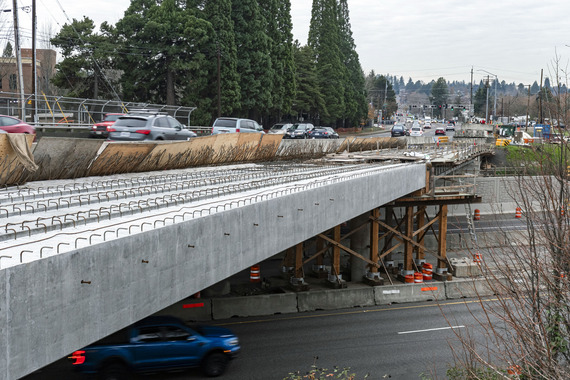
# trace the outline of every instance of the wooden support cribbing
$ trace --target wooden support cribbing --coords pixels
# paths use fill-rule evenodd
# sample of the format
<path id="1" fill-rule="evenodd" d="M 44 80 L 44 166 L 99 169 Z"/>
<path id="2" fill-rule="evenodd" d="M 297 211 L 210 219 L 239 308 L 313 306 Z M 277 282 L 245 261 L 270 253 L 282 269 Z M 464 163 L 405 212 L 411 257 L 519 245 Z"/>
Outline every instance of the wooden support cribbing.
<path id="1" fill-rule="evenodd" d="M 413 239 L 413 231 L 414 227 L 413 220 L 414 213 L 413 212 L 413 206 L 407 206 L 406 209 L 406 236 L 407 238 L 404 243 L 404 268 L 405 274 L 409 274 L 409 272 L 413 272 L 413 246 L 409 240 Z"/>
<path id="2" fill-rule="evenodd" d="M 296 245 L 294 249 L 295 249 L 295 262 L 294 277 L 297 278 L 302 278 L 304 277 L 303 266 L 303 243 L 301 242 Z"/>
<path id="3" fill-rule="evenodd" d="M 425 233 L 421 233 L 417 235 L 417 243 L 420 245 L 416 249 L 416 260 L 425 260 L 425 254 L 424 241 Z M 426 206 L 418 206 L 417 221 L 417 228 L 418 230 L 422 229 L 425 223 L 425 212 Z"/>
<path id="4" fill-rule="evenodd" d="M 447 217 L 448 205 L 444 204 L 440 206 L 439 219 L 439 232 L 438 253 L 439 257 L 436 272 L 436 274 L 441 274 L 446 272 L 447 268 L 446 244 L 447 224 Z"/>
<path id="5" fill-rule="evenodd" d="M 295 247 L 291 247 L 286 250 L 284 261 L 284 267 L 291 268 L 293 268 L 295 265 Z"/>
<path id="6" fill-rule="evenodd" d="M 378 263 L 379 231 L 379 225 L 377 221 L 380 216 L 380 212 L 379 208 L 375 208 L 372 212 L 372 220 L 370 221 L 371 225 L 370 232 L 370 260 L 373 262 Z M 370 272 L 374 273 L 378 272 L 378 267 L 369 265 Z"/>
<path id="7" fill-rule="evenodd" d="M 336 275 L 340 274 L 340 254 L 341 250 L 339 246 L 337 245 L 333 245 L 332 272 L 332 273 Z M 340 244 L 341 240 L 341 227 L 342 226 L 338 225 L 333 228 L 333 240 L 339 244 Z"/>
<path id="8" fill-rule="evenodd" d="M 325 244 L 325 242 L 321 237 L 317 236 L 316 239 L 316 250 L 317 252 L 321 252 L 324 248 Z M 316 257 L 316 265 L 318 266 L 322 266 L 324 262 L 323 254 Z"/>

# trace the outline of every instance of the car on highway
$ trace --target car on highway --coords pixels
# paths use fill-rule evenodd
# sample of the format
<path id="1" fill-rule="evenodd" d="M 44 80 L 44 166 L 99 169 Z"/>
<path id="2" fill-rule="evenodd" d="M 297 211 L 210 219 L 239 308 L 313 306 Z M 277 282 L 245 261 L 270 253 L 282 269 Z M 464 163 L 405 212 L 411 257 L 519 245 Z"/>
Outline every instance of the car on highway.
<path id="1" fill-rule="evenodd" d="M 412 126 L 412 128 L 410 130 L 410 136 L 413 137 L 418 137 L 423 136 L 423 130 L 419 124 L 418 125 Z"/>
<path id="2" fill-rule="evenodd" d="M 308 138 L 308 136 L 309 132 L 315 128 L 313 124 L 309 123 L 295 123 L 288 129 L 284 137 L 284 138 L 289 139 L 304 139 Z"/>
<path id="3" fill-rule="evenodd" d="M 339 138 L 339 134 L 331 127 L 322 127 L 329 131 L 331 137 L 329 137 L 333 139 L 337 139 Z"/>
<path id="4" fill-rule="evenodd" d="M 446 125 L 445 130 L 448 131 L 455 131 L 455 125 L 450 123 Z"/>
<path id="5" fill-rule="evenodd" d="M 197 134 L 189 130 L 174 118 L 165 113 L 150 111 L 152 112 L 135 112 L 120 116 L 114 124 L 108 128 L 109 134 L 108 139 L 114 141 L 133 141 L 156 140 L 189 140 L 197 136 Z"/>
<path id="6" fill-rule="evenodd" d="M 277 123 L 273 125 L 268 131 L 269 134 L 285 134 L 289 128 L 294 124 L 291 123 Z"/>
<path id="7" fill-rule="evenodd" d="M 405 136 L 406 134 L 406 129 L 404 125 L 398 124 L 396 124 L 392 127 L 391 132 L 391 137 Z"/>
<path id="8" fill-rule="evenodd" d="M 8 133 L 16 133 L 31 134 L 35 135 L 36 131 L 34 127 L 30 124 L 26 123 L 21 120 L 11 116 L 4 115 L 0 115 L 0 129 Z"/>
<path id="9" fill-rule="evenodd" d="M 222 327 L 202 326 L 190 327 L 177 318 L 166 316 L 155 316 L 146 318 L 100 341 L 72 353 L 69 358 L 75 370 L 85 374 L 97 374 L 100 380 L 121 380 L 130 379 L 132 374 L 150 373 L 166 371 L 178 371 L 199 366 L 206 376 L 213 377 L 222 375 L 225 371 L 230 360 L 237 356 L 240 350 L 238 338 L 228 329 Z"/>
<path id="10" fill-rule="evenodd" d="M 264 133 L 262 126 L 255 121 L 250 119 L 246 119 L 229 117 L 220 117 L 215 120 L 212 127 L 212 135 L 218 134 L 229 133 Z"/>
<path id="11" fill-rule="evenodd" d="M 103 120 L 93 125 L 89 133 L 89 137 L 94 137 L 107 138 L 109 134 L 108 128 L 112 126 L 117 120 L 120 116 L 124 116 L 124 113 L 108 113 L 104 115 Z"/>
<path id="12" fill-rule="evenodd" d="M 435 135 L 446 135 L 446 131 L 444 127 L 442 126 L 437 126 L 435 130 Z"/>
<path id="13" fill-rule="evenodd" d="M 310 130 L 307 134 L 307 138 L 314 139 L 333 139 L 338 138 L 338 134 L 336 134 L 332 128 L 328 127 L 315 127 L 314 129 Z"/>

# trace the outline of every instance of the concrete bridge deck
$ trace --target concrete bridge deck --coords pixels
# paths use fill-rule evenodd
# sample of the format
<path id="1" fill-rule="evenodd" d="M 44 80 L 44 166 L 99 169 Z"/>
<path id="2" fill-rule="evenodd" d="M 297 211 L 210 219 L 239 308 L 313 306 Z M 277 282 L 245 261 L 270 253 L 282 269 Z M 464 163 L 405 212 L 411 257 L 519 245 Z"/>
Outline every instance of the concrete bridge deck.
<path id="1" fill-rule="evenodd" d="M 33 183 L 19 188 L 8 188 L 0 192 L 0 292 L 5 295 L 0 302 L 0 379 L 19 378 L 71 352 L 148 315 L 158 311 L 275 254 L 361 214 L 425 187 L 425 164 L 367 165 L 313 165 L 288 163 L 283 165 L 239 165 Z"/>

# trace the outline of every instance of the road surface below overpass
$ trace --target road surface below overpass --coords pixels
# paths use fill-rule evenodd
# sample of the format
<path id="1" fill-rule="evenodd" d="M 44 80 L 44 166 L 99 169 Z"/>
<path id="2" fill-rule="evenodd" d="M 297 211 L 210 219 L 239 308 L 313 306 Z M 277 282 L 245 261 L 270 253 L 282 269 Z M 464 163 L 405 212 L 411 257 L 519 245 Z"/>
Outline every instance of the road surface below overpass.
<path id="1" fill-rule="evenodd" d="M 368 373 L 370 379 L 418 379 L 422 373 L 434 378 L 444 378 L 447 369 L 453 362 L 452 352 L 449 345 L 460 346 L 456 333 L 464 334 L 468 331 L 476 336 L 479 329 L 476 319 L 485 320 L 479 303 L 494 304 L 493 299 L 465 299 L 454 301 L 387 305 L 379 307 L 353 309 L 251 318 L 235 318 L 216 322 L 217 325 L 229 328 L 238 335 L 242 349 L 240 356 L 233 361 L 224 376 L 224 380 L 246 380 L 287 379 L 289 373 L 298 371 L 302 374 L 310 370 L 313 363 L 320 368 L 347 367 L 361 379 Z M 67 359 L 63 359 L 23 379 L 28 380 L 54 380 L 65 379 L 76 380 L 90 378 L 72 372 L 71 365 Z M 166 379 L 175 380 L 204 378 L 199 369 L 180 373 L 160 374 L 139 377 L 150 380 Z"/>

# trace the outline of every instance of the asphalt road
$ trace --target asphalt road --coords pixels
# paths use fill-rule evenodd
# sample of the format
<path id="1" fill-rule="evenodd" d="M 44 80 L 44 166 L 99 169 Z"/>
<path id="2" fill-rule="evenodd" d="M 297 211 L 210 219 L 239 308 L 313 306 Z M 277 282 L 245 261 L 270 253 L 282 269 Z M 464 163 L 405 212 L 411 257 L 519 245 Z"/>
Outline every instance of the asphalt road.
<path id="1" fill-rule="evenodd" d="M 457 344 L 457 338 L 454 331 L 465 331 L 476 326 L 474 317 L 481 316 L 479 300 L 460 300 L 455 302 L 447 301 L 440 304 L 434 302 L 390 305 L 380 307 L 364 308 L 252 318 L 238 318 L 212 323 L 230 328 L 239 336 L 242 349 L 240 356 L 232 362 L 226 374 L 222 378 L 226 380 L 287 379 L 288 373 L 298 371 L 302 373 L 310 370 L 313 363 L 322 368 L 347 367 L 361 379 L 369 372 L 369 379 L 419 379 L 421 374 L 427 374 L 434 378 L 445 378 L 445 372 L 452 360 L 450 344 Z M 71 372 L 70 365 L 64 359 L 24 379 L 92 379 Z M 139 377 L 147 380 L 170 379 L 198 379 L 204 377 L 197 369 L 181 373 L 149 375 Z M 449 326 L 460 326 L 453 330 Z"/>

